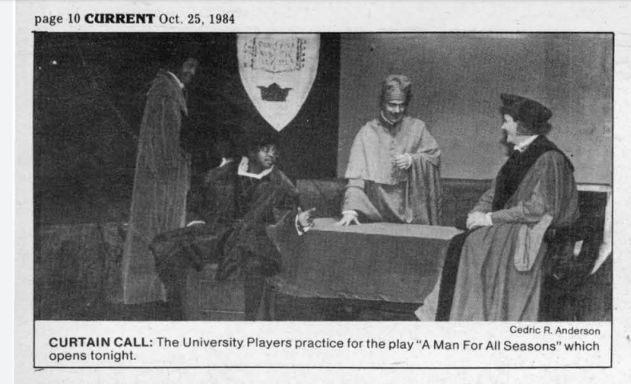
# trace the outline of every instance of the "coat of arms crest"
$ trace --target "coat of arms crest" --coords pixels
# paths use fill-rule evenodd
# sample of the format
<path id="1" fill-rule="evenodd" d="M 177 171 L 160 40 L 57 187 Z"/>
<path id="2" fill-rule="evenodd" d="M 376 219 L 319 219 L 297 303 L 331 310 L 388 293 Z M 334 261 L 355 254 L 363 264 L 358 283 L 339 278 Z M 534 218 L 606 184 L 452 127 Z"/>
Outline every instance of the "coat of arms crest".
<path id="1" fill-rule="evenodd" d="M 237 38 L 237 50 L 240 78 L 249 97 L 263 118 L 276 130 L 280 131 L 284 128 L 295 118 L 307 97 L 315 79 L 317 72 L 319 58 L 320 36 L 316 34 L 239 34 Z"/>

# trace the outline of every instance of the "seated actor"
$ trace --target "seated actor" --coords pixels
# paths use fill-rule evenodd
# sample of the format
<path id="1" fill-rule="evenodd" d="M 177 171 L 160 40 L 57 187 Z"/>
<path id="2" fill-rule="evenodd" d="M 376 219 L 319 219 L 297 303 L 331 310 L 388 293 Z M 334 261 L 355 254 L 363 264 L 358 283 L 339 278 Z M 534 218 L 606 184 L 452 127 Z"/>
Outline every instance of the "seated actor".
<path id="1" fill-rule="evenodd" d="M 405 115 L 412 96 L 410 79 L 402 75 L 390 75 L 385 80 L 382 86 L 379 117 L 365 124 L 357 134 L 352 145 L 345 177 L 348 181 L 343 203 L 341 225 L 359 224 L 363 221 L 424 224 L 438 224 L 440 213 L 440 176 L 439 172 L 440 150 L 436 142 L 427 129 L 423 121 Z"/>
<path id="2" fill-rule="evenodd" d="M 469 231 L 452 239 L 443 271 L 437 320 L 508 321 L 536 321 L 538 316 L 540 292 L 543 275 L 542 265 L 547 248 L 543 235 L 550 228 L 561 228 L 571 225 L 578 217 L 578 193 L 573 174 L 573 167 L 569 159 L 545 136 L 551 128 L 548 121 L 553 114 L 550 110 L 536 101 L 518 96 L 501 94 L 503 105 L 500 110 L 503 118 L 502 130 L 507 144 L 512 147 L 512 153 L 500 170 L 491 187 L 481 198 L 468 216 L 466 225 Z"/>
<path id="3" fill-rule="evenodd" d="M 239 161 L 225 162 L 220 166 L 209 171 L 204 179 L 192 188 L 188 202 L 188 217 L 189 225 L 185 228 L 161 234 L 154 239 L 152 247 L 155 256 L 157 269 L 167 290 L 168 301 L 176 318 L 182 314 L 181 292 L 184 288 L 185 269 L 190 266 L 201 269 L 205 263 L 218 263 L 217 280 L 244 278 L 246 320 L 251 320 L 255 318 L 263 291 L 264 279 L 279 272 L 280 266 L 280 255 L 266 233 L 268 225 L 286 225 L 295 227 L 294 233 L 301 234 L 313 225 L 311 214 L 313 209 L 302 212 L 298 205 L 297 192 L 293 184 L 275 165 L 278 153 L 274 140 L 269 136 L 257 136 L 248 141 L 246 153 Z"/>

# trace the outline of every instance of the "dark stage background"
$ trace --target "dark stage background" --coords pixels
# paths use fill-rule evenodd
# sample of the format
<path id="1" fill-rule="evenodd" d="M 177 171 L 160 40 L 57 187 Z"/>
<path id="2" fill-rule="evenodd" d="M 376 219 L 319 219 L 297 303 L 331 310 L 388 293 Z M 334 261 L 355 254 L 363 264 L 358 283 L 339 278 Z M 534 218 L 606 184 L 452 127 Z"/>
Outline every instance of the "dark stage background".
<path id="1" fill-rule="evenodd" d="M 220 159 L 212 150 L 212 144 L 220 131 L 231 130 L 276 132 L 258 113 L 245 92 L 238 73 L 235 34 L 36 33 L 34 51 L 34 181 L 35 223 L 51 223 L 126 220 L 129 207 L 137 147 L 137 138 L 145 102 L 145 94 L 157 72 L 171 52 L 189 52 L 199 59 L 202 67 L 189 90 L 189 117 L 184 123 L 183 143 L 193 155 L 193 169 L 198 172 L 217 165 Z M 291 179 L 335 177 L 337 162 L 339 83 L 339 34 L 323 34 L 317 76 L 309 95 L 295 119 L 278 134 L 281 153 L 280 166 Z"/>

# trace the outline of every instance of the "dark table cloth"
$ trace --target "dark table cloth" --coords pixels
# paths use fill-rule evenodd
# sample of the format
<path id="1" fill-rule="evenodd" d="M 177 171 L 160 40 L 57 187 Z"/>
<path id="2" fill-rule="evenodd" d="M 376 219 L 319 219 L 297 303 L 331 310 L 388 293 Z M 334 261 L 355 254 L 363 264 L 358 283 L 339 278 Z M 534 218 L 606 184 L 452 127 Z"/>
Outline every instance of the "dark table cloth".
<path id="1" fill-rule="evenodd" d="M 315 219 L 315 227 L 297 241 L 285 242 L 279 239 L 286 238 L 273 230 L 269 232 L 281 252 L 283 265 L 281 273 L 270 280 L 277 291 L 283 294 L 301 297 L 336 298 L 367 300 L 379 300 L 397 303 L 421 303 L 434 288 L 440 276 L 446 249 L 451 238 L 462 231 L 452 227 L 383 223 L 372 223 L 346 227 L 337 226 L 332 218 Z"/>

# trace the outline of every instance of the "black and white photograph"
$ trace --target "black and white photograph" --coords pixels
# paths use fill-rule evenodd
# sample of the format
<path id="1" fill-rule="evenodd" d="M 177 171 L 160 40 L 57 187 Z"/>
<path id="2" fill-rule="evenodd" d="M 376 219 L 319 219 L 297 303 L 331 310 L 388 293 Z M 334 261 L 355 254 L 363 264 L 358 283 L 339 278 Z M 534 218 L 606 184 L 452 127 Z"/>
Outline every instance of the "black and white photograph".
<path id="1" fill-rule="evenodd" d="M 34 317 L 39 320 L 209 320 L 606 321 L 611 319 L 611 232 L 613 35 L 605 33 L 359 33 L 343 34 L 36 33 L 34 42 L 33 127 L 34 165 Z"/>
<path id="2" fill-rule="evenodd" d="M 631 7 L 619 2 L 540 3 L 470 2 L 244 2 L 43 2 L 34 0 L 15 4 L 14 258 L 14 364 L 20 382 L 177 382 L 357 382 L 444 381 L 468 375 L 472 382 L 562 382 L 623 382 L 624 360 L 630 354 L 626 278 L 631 271 L 626 256 L 626 169 L 631 40 L 627 22 Z"/>

